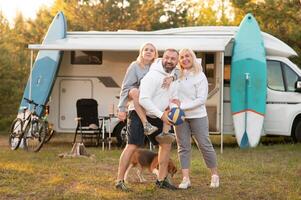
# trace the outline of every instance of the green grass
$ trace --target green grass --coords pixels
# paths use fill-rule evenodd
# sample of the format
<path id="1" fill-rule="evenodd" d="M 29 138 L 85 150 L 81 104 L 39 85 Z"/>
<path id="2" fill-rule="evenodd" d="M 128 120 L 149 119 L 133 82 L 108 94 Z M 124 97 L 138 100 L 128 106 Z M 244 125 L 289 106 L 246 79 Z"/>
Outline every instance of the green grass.
<path id="1" fill-rule="evenodd" d="M 301 199 L 301 144 L 294 144 L 281 138 L 264 138 L 262 143 L 255 149 L 242 150 L 238 148 L 233 137 L 226 136 L 223 154 L 220 153 L 220 136 L 211 136 L 217 153 L 221 183 L 220 188 L 214 189 L 209 188 L 210 176 L 209 170 L 205 167 L 202 157 L 194 146 L 192 154 L 192 172 L 191 176 L 192 188 L 178 191 L 168 191 L 155 188 L 154 183 L 155 177 L 147 172 L 144 173 L 148 183 L 139 183 L 133 169 L 131 173 L 129 186 L 133 191 L 128 193 L 116 191 L 114 187 L 118 162 L 121 150 L 114 148 L 110 151 L 99 148 L 87 148 L 88 152 L 95 155 L 95 158 L 59 158 L 58 154 L 71 151 L 72 135 L 58 135 L 38 153 L 28 153 L 23 150 L 11 151 L 7 145 L 7 136 L 1 134 L 0 139 L 0 199 L 274 199 Z M 177 185 L 181 180 L 181 175 L 178 171 L 173 180 Z M 172 151 L 172 157 L 179 166 L 175 147 Z"/>

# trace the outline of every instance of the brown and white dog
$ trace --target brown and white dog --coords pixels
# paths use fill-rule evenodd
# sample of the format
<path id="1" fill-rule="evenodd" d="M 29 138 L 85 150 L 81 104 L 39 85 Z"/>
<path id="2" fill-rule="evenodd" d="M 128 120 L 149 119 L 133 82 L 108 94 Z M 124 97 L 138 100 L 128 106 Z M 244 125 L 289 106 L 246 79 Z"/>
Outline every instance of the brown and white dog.
<path id="1" fill-rule="evenodd" d="M 158 177 L 158 173 L 159 173 L 158 169 L 159 165 L 158 160 L 158 153 L 156 153 L 152 151 L 144 149 L 136 149 L 134 153 L 131 158 L 130 164 L 125 174 L 125 179 L 126 183 L 128 179 L 128 174 L 131 169 L 131 168 L 136 167 L 137 169 L 137 176 L 139 177 L 140 181 L 140 182 L 144 182 L 147 180 L 143 177 L 142 173 L 144 169 L 148 169 L 149 171 L 150 172 L 154 174 Z M 170 158 L 168 165 L 168 174 L 172 177 L 177 171 L 177 169 L 172 160 Z"/>

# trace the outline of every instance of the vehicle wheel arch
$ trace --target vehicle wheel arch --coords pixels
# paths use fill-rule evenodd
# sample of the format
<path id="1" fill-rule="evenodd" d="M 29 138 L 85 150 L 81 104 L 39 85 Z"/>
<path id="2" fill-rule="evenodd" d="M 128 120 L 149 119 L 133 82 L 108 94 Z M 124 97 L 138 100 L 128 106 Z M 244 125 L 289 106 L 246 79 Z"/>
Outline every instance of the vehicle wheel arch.
<path id="1" fill-rule="evenodd" d="M 299 136 L 298 138 L 296 134 L 296 129 L 297 127 L 300 131 L 301 125 L 301 113 L 300 113 L 296 115 L 293 121 L 291 128 L 291 136 L 295 142 L 301 142 L 301 132 L 298 134 Z M 297 139 L 299 138 L 299 140 Z"/>
<path id="2" fill-rule="evenodd" d="M 121 122 L 117 123 L 113 130 L 112 135 L 112 136 L 116 137 L 117 141 L 117 146 L 120 147 L 124 147 L 127 141 L 126 140 L 125 135 L 121 135 L 124 134 L 126 134 L 126 127 L 127 123 L 125 122 L 119 121 Z"/>

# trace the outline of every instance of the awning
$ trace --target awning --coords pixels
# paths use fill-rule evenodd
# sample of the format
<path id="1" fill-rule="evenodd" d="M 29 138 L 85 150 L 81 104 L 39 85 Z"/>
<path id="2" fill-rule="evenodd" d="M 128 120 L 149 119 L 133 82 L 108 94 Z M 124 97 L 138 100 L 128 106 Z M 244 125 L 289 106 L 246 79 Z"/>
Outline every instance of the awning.
<path id="1" fill-rule="evenodd" d="M 64 39 L 57 40 L 50 42 L 46 44 L 30 44 L 27 48 L 34 50 L 61 50 L 65 51 L 74 50 L 88 50 L 92 51 L 96 50 L 119 51 L 138 51 L 142 44 L 149 42 L 153 43 L 157 47 L 160 52 L 168 48 L 174 48 L 179 50 L 186 47 L 196 51 L 208 51 L 206 52 L 224 51 L 226 46 L 230 41 L 232 37 L 219 37 L 191 35 L 140 35 L 136 34 L 130 35 L 116 35 L 79 35 L 73 35 Z"/>

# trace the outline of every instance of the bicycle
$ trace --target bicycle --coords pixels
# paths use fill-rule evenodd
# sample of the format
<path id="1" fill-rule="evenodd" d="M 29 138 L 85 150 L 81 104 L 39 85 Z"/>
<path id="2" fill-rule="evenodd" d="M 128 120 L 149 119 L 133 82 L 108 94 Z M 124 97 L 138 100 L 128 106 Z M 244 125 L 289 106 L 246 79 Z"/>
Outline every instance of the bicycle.
<path id="1" fill-rule="evenodd" d="M 23 107 L 22 110 L 23 116 L 22 118 L 18 117 L 14 120 L 11 126 L 10 130 L 9 139 L 9 143 L 10 147 L 12 150 L 16 150 L 20 145 L 23 140 L 23 145 L 25 150 L 29 151 L 38 152 L 42 147 L 44 143 L 48 130 L 48 122 L 39 117 L 36 113 L 36 108 L 41 105 L 44 109 L 45 107 L 46 106 L 35 103 L 33 100 L 30 100 L 26 98 L 24 98 L 29 104 L 33 105 L 33 112 L 28 111 L 28 107 Z"/>
<path id="2" fill-rule="evenodd" d="M 45 105 L 45 115 L 41 118 L 45 121 L 47 130 L 46 133 L 46 137 L 44 142 L 45 144 L 48 143 L 55 134 L 56 133 L 54 129 L 53 128 L 53 124 L 48 122 L 49 108 L 48 104 L 46 107 Z"/>

